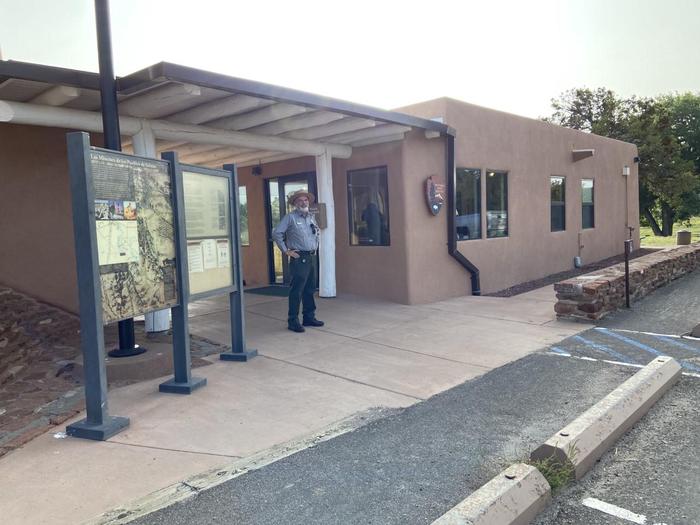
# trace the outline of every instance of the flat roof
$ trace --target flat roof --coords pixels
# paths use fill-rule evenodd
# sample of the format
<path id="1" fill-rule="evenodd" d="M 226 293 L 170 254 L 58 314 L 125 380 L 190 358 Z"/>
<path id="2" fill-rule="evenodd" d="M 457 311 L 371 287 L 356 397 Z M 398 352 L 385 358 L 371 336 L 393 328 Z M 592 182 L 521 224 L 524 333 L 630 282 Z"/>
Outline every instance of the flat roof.
<path id="1" fill-rule="evenodd" d="M 416 128 L 440 134 L 454 134 L 454 129 L 440 122 L 265 83 L 230 76 L 166 62 L 162 62 L 117 79 L 117 94 L 120 116 L 165 120 L 181 124 L 204 126 L 208 128 L 358 147 L 403 139 L 406 132 Z M 9 60 L 0 61 L 0 100 L 47 105 L 95 112 L 101 109 L 98 73 Z M 175 149 L 181 153 L 182 162 L 215 166 L 223 162 L 246 163 L 269 162 L 291 157 L 278 152 L 174 142 L 158 141 L 157 150 Z M 128 138 L 125 145 L 128 152 Z"/>

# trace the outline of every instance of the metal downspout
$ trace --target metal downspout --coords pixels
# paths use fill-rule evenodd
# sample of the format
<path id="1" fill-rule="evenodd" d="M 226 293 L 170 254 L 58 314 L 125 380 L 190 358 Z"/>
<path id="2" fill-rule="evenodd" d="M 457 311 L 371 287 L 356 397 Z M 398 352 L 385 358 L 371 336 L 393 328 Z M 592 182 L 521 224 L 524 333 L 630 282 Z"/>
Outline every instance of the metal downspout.
<path id="1" fill-rule="evenodd" d="M 455 157 L 454 153 L 455 147 L 454 143 L 455 139 L 454 134 L 446 133 L 446 175 L 448 194 L 447 224 L 448 242 L 448 253 L 463 267 L 471 273 L 471 285 L 472 295 L 481 296 L 480 285 L 479 269 L 464 256 L 457 248 L 456 223 L 455 225 L 456 209 L 455 191 L 456 185 Z"/>

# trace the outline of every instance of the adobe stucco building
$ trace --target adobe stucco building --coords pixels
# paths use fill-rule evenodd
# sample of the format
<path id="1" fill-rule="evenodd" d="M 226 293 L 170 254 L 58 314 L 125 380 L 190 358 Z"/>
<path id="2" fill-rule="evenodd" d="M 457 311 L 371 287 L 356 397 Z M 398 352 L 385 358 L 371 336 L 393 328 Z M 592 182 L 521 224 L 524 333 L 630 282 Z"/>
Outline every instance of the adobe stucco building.
<path id="1" fill-rule="evenodd" d="M 244 276 L 248 286 L 284 283 L 286 266 L 270 241 L 269 231 L 284 212 L 285 195 L 301 187 L 309 187 L 327 207 L 328 215 L 322 235 L 320 293 L 325 296 L 350 293 L 409 304 L 429 302 L 475 292 L 488 293 L 573 267 L 575 256 L 588 263 L 621 253 L 631 231 L 638 244 L 638 190 L 636 146 L 444 98 L 388 112 L 283 88 L 167 64 L 160 64 L 118 80 L 124 149 L 145 156 L 158 156 L 161 151 L 176 150 L 182 162 L 216 167 L 233 162 L 239 166 L 239 193 L 246 206 L 247 230 L 243 232 Z M 90 131 L 94 145 L 100 142 L 99 94 L 96 74 L 0 60 L 0 282 L 52 304 L 77 312 L 76 278 L 65 132 L 77 130 Z M 436 216 L 430 211 L 426 197 L 427 178 L 445 186 L 446 203 Z"/>

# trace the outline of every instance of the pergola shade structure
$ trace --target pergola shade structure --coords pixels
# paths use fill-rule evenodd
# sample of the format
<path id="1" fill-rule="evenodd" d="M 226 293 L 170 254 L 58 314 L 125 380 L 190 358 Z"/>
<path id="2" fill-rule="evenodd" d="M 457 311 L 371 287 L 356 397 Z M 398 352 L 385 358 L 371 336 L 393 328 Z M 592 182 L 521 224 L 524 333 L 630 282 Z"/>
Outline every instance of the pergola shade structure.
<path id="1" fill-rule="evenodd" d="M 414 128 L 425 130 L 427 136 L 453 134 L 452 130 L 442 123 L 253 81 L 218 74 L 168 63 L 160 63 L 117 80 L 117 94 L 124 151 L 155 158 L 163 151 L 177 151 L 181 162 L 216 167 L 229 163 L 244 166 L 311 155 L 316 157 L 319 201 L 326 203 L 329 218 L 333 217 L 333 201 L 331 165 L 332 157 L 349 158 L 353 148 L 403 139 L 405 133 Z M 102 131 L 100 108 L 99 75 L 92 73 L 12 61 L 0 61 L 0 122 L 71 128 L 95 132 Z M 322 296 L 335 296 L 334 226 L 332 218 L 322 235 L 320 292 Z"/>

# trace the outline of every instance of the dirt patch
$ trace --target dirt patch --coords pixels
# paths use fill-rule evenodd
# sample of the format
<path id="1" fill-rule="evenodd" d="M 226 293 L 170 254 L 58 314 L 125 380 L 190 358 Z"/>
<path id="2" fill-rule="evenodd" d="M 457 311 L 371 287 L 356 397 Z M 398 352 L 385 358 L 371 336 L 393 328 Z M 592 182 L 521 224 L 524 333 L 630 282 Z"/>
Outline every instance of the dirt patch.
<path id="1" fill-rule="evenodd" d="M 0 286 L 0 456 L 22 445 L 52 427 L 63 423 L 84 409 L 84 393 L 80 362 L 81 355 L 78 317 L 55 307 L 42 303 L 9 288 Z M 228 347 L 191 337 L 192 367 L 210 364 L 203 356 L 226 351 Z M 172 346 L 171 332 L 145 335 L 143 323 L 136 323 L 135 329 L 137 342 L 145 347 L 154 342 Z M 107 349 L 118 346 L 117 327 L 115 323 L 105 328 L 105 342 Z M 137 381 L 128 380 L 110 383 L 110 387 L 123 386 Z"/>
<path id="2" fill-rule="evenodd" d="M 537 289 L 545 286 L 552 285 L 557 282 L 612 266 L 624 261 L 624 254 L 620 254 L 597 262 L 589 264 L 577 269 L 576 268 L 547 276 L 543 278 L 519 284 L 506 289 L 483 295 L 495 297 L 511 297 Z M 640 257 L 653 253 L 659 250 L 654 248 L 639 248 L 631 254 L 630 259 L 634 259 Z"/>

